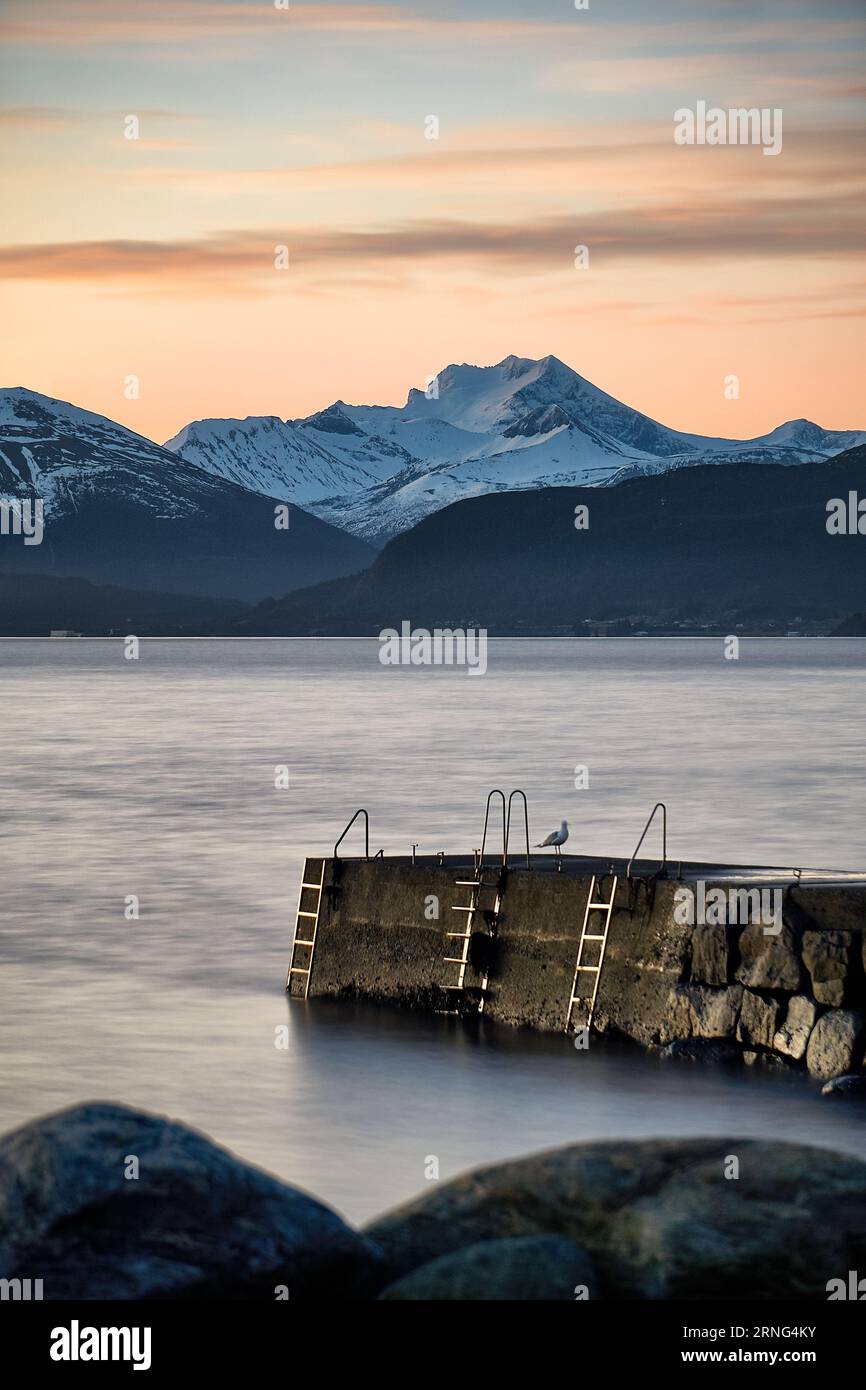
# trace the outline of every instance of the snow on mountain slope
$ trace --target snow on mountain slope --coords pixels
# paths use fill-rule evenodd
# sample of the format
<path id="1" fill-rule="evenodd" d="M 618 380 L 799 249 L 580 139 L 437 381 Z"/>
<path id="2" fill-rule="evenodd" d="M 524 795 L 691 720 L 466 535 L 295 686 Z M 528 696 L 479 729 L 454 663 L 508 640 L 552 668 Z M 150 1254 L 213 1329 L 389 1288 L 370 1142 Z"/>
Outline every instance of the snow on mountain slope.
<path id="1" fill-rule="evenodd" d="M 32 498 L 44 501 L 44 544 L 0 543 L 0 570 L 71 575 L 132 589 L 259 599 L 363 569 L 375 553 L 358 539 L 293 505 L 289 529 L 276 528 L 274 496 L 235 483 L 101 416 L 22 388 L 0 390 L 0 498 Z"/>
<path id="2" fill-rule="evenodd" d="M 189 516 L 205 511 L 208 499 L 221 490 L 219 480 L 184 458 L 171 455 L 151 441 L 102 416 L 24 388 L 0 389 L 0 494 L 7 496 L 30 496 L 43 498 L 46 517 L 56 517 L 74 512 L 80 497 L 114 494 L 156 516 L 171 517 Z"/>
<path id="3" fill-rule="evenodd" d="M 211 419 L 193 422 L 167 443 L 165 447 L 215 475 L 249 489 L 304 504 L 312 499 L 362 489 L 374 481 L 374 476 L 355 464 L 347 464 L 321 448 L 313 437 L 302 438 L 292 425 L 275 417 L 249 417 L 243 420 Z"/>
<path id="4" fill-rule="evenodd" d="M 826 431 L 806 420 L 790 421 L 765 436 L 746 441 L 704 437 L 670 429 L 614 399 L 552 355 L 538 360 L 509 356 L 495 366 L 449 365 L 427 391 L 410 389 L 405 406 L 353 406 L 341 401 L 304 420 L 203 421 L 188 427 L 166 445 L 223 477 L 304 503 L 317 515 L 379 544 L 436 510 L 465 496 L 511 488 L 612 484 L 630 476 L 703 462 L 797 463 L 833 455 L 866 440 L 866 431 Z"/>
<path id="5" fill-rule="evenodd" d="M 209 419 L 192 422 L 163 446 L 215 475 L 249 489 L 304 505 L 326 498 L 359 492 L 392 474 L 410 459 L 397 443 L 372 438 L 334 406 L 304 421 L 283 421 L 276 417 L 248 417 L 244 419 Z"/>

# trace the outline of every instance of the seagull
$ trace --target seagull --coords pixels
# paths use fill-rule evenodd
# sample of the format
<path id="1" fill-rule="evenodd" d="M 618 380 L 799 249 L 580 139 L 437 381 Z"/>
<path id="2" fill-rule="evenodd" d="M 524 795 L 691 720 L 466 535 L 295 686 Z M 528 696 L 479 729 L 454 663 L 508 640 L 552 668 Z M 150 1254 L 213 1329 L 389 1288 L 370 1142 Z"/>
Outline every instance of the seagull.
<path id="1" fill-rule="evenodd" d="M 557 858 L 561 859 L 561 846 L 566 842 L 569 837 L 568 821 L 563 820 L 558 831 L 552 833 L 543 841 L 535 847 L 537 848 L 553 846 L 554 847 Z"/>

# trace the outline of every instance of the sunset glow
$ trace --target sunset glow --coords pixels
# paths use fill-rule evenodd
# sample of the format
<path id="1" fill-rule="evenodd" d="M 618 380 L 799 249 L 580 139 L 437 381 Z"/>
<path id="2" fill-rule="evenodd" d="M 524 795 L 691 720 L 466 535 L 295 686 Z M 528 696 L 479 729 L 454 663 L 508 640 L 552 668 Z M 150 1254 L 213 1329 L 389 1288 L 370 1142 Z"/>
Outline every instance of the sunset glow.
<path id="1" fill-rule="evenodd" d="M 147 4 L 11 0 L 0 12 L 5 51 L 1 122 L 6 213 L 0 255 L 4 324 L 0 385 L 25 386 L 95 410 L 160 441 L 196 417 L 254 414 L 305 415 L 333 401 L 396 403 L 447 364 L 553 353 L 611 394 L 672 427 L 746 438 L 803 415 L 828 428 L 866 427 L 856 363 L 863 358 L 866 279 L 863 261 L 863 6 L 855 3 L 667 4 L 663 14 L 636 0 L 614 4 L 518 3 L 273 4 L 264 0 L 152 0 Z M 754 147 L 678 146 L 673 141 L 673 112 L 700 100 L 725 107 L 775 107 L 784 111 L 784 147 L 776 159 Z M 123 381 L 131 373 L 141 380 L 140 400 L 126 400 Z M 740 399 L 725 399 L 727 375 L 740 378 Z M 589 247 L 589 269 L 575 269 L 575 246 Z M 279 246 L 288 247 L 289 270 L 274 269 Z"/>

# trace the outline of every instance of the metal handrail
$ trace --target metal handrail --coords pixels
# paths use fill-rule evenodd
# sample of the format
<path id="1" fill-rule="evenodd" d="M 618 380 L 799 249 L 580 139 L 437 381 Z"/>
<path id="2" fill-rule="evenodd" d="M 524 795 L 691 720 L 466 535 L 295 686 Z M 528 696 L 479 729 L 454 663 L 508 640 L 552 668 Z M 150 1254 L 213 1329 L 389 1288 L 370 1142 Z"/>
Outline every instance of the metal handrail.
<path id="1" fill-rule="evenodd" d="M 333 857 L 336 862 L 338 858 L 337 850 L 358 817 L 363 815 L 365 823 L 365 858 L 369 860 L 369 816 L 365 808 L 359 808 L 354 814 L 348 823 L 334 846 Z"/>
<path id="2" fill-rule="evenodd" d="M 630 881 L 632 873 L 632 867 L 657 811 L 662 810 L 662 819 L 663 855 L 660 868 L 657 872 L 661 873 L 665 870 L 667 863 L 667 809 L 664 803 L 659 802 L 653 807 L 637 845 L 628 864 L 626 878 Z"/>
<path id="3" fill-rule="evenodd" d="M 498 789 L 494 789 L 489 792 L 486 805 L 484 827 L 479 863 L 479 870 L 483 867 L 484 861 L 491 801 L 493 797 L 498 795 L 502 802 L 502 824 L 503 840 L 502 863 L 506 863 L 507 844 L 506 823 L 506 803 L 504 792 Z"/>
<path id="4" fill-rule="evenodd" d="M 514 797 L 521 796 L 524 806 L 525 837 L 526 845 L 526 863 L 527 869 L 531 869 L 531 860 L 528 824 L 528 804 L 526 794 L 520 789 L 515 789 L 510 794 L 508 800 L 507 815 L 505 833 L 505 847 L 503 862 L 507 867 L 508 855 L 508 848 L 510 832 L 511 804 Z"/>

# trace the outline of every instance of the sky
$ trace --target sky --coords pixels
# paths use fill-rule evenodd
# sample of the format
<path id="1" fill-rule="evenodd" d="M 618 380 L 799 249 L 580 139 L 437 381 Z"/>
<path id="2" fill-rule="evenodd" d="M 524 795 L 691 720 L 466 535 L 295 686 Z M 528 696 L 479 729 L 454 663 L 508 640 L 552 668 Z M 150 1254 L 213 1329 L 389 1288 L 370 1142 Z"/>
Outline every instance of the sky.
<path id="1" fill-rule="evenodd" d="M 862 0 L 587 0 L 409 0 L 378 4 L 245 0 L 0 0 L 0 167 L 4 191 L 0 246 L 0 385 L 28 387 L 101 413 L 161 442 L 194 418 L 256 415 L 303 416 L 332 402 L 396 404 L 448 364 L 556 355 L 603 389 L 670 427 L 743 439 L 804 416 L 828 428 L 866 428 L 862 372 L 866 294 L 864 247 L 866 3 Z M 782 152 L 767 157 L 759 145 L 676 144 L 674 112 L 700 103 L 782 111 Z"/>

